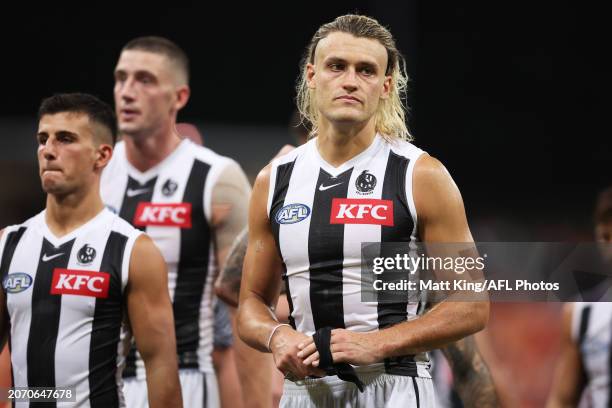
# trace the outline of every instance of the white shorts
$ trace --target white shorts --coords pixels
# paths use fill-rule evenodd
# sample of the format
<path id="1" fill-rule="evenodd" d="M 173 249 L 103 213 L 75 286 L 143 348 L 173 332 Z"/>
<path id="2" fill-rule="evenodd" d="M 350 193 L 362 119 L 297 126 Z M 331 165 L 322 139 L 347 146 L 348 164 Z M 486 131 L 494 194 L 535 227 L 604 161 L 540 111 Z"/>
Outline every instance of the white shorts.
<path id="1" fill-rule="evenodd" d="M 358 376 L 364 384 L 364 393 L 360 392 L 355 384 L 341 380 L 336 376 L 330 376 L 318 379 L 308 379 L 294 383 L 285 379 L 283 394 L 280 403 L 280 408 L 311 408 L 315 407 L 334 408 L 370 408 L 374 407 L 379 408 L 432 408 L 436 406 L 432 379 L 428 378 L 413 377 L 385 374 L 382 368 L 371 369 L 367 368 L 357 369 Z"/>
<path id="2" fill-rule="evenodd" d="M 216 376 L 210 373 L 203 373 L 198 370 L 192 370 L 184 369 L 179 371 L 183 402 L 183 407 L 204 408 L 216 408 L 220 406 L 218 387 Z M 124 395 L 127 408 L 148 408 L 148 397 L 146 380 L 141 380 L 134 378 L 124 379 Z"/>

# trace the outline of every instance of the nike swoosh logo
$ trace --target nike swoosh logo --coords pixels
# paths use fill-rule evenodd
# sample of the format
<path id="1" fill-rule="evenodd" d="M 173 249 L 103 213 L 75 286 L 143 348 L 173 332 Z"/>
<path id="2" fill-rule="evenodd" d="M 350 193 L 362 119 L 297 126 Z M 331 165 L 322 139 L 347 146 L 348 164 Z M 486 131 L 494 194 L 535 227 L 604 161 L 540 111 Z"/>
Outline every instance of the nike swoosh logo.
<path id="1" fill-rule="evenodd" d="M 334 185 L 324 186 L 322 183 L 319 187 L 319 191 L 324 191 L 339 185 L 344 183 L 341 182 L 340 183 L 332 184 Z"/>
<path id="2" fill-rule="evenodd" d="M 53 259 L 63 255 L 63 253 L 59 253 L 57 254 L 56 254 L 49 256 L 47 254 L 43 254 L 42 261 L 45 262 L 49 261 Z"/>
<path id="3" fill-rule="evenodd" d="M 128 189 L 126 193 L 127 197 L 132 197 L 143 194 L 151 190 L 149 189 L 151 188 L 145 188 L 143 189 Z"/>

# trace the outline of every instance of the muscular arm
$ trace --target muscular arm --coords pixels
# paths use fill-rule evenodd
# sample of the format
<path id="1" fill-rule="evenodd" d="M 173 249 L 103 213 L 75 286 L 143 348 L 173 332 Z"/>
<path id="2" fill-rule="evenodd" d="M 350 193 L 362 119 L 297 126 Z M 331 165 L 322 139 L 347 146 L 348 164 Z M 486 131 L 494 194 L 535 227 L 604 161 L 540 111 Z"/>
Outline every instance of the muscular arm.
<path id="1" fill-rule="evenodd" d="M 149 404 L 152 408 L 157 407 L 182 407 L 181 391 L 179 382 L 173 314 L 172 307 L 168 292 L 166 263 L 157 248 L 148 236 L 142 235 L 136 240 L 130 261 L 129 281 L 127 289 L 127 304 L 129 318 L 137 347 L 144 361 L 146 372 Z"/>
<path id="2" fill-rule="evenodd" d="M 586 382 L 580 352 L 578 345 L 572 337 L 571 333 L 573 304 L 569 303 L 564 306 L 563 319 L 561 354 L 557 365 L 551 393 L 547 402 L 547 408 L 575 407 L 578 403 Z"/>
<path id="3" fill-rule="evenodd" d="M 457 391 L 464 405 L 468 407 L 498 407 L 499 403 L 492 377 L 487 366 L 479 352 L 474 336 L 468 336 L 456 342 L 449 344 L 441 350 L 449 363 L 453 373 L 454 387 Z"/>
<path id="4" fill-rule="evenodd" d="M 212 190 L 212 225 L 214 232 L 214 236 L 218 270 L 222 270 L 231 247 L 237 237 L 243 230 L 247 223 L 247 205 L 250 193 L 250 186 L 245 174 L 237 163 L 232 162 L 223 169 Z"/>
<path id="5" fill-rule="evenodd" d="M 229 252 L 224 267 L 221 271 L 220 275 L 216 282 L 215 287 L 217 296 L 229 305 L 237 308 L 240 289 L 240 284 L 242 276 L 242 271 L 248 240 L 248 230 L 246 227 L 236 239 Z"/>
<path id="6" fill-rule="evenodd" d="M 419 221 L 419 233 L 422 241 L 428 243 L 472 243 L 473 239 L 468 225 L 462 198 L 459 190 L 446 169 L 439 161 L 429 155 L 422 155 L 416 163 L 413 178 L 413 192 Z M 387 345 L 385 355 L 392 356 L 417 353 L 440 347 L 474 333 L 484 328 L 488 319 L 489 311 L 489 303 L 484 301 L 474 302 L 461 301 L 457 302 L 445 301 L 436 305 L 422 317 L 381 331 L 383 338 L 383 344 Z"/>

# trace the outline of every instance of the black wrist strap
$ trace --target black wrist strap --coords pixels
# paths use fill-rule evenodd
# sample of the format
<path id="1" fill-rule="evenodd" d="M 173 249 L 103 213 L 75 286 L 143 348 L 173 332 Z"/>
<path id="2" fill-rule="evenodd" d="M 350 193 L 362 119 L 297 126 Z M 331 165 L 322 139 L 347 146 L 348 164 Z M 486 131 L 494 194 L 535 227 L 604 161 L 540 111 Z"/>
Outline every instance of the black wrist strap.
<path id="1" fill-rule="evenodd" d="M 329 375 L 337 375 L 340 379 L 354 383 L 362 393 L 363 391 L 364 385 L 358 377 L 354 368 L 349 363 L 338 363 L 334 364 L 330 348 L 331 336 L 331 327 L 325 327 L 316 331 L 314 335 L 312 336 L 318 352 L 319 354 L 319 367 Z"/>

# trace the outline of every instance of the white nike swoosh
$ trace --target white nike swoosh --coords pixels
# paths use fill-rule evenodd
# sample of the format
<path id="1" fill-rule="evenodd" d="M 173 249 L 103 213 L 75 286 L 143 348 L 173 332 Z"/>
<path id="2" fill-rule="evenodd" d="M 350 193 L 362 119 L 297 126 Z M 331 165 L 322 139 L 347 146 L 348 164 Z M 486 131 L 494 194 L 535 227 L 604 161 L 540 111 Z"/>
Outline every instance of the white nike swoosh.
<path id="1" fill-rule="evenodd" d="M 341 182 L 339 183 L 327 186 L 323 186 L 323 184 L 322 183 L 319 187 L 319 191 L 324 191 L 339 185 L 344 183 Z"/>
<path id="2" fill-rule="evenodd" d="M 57 253 L 59 254 L 50 255 L 52 256 L 47 256 L 47 254 L 43 254 L 42 261 L 45 262 L 46 262 L 53 259 L 63 255 L 63 253 Z"/>
<path id="3" fill-rule="evenodd" d="M 149 191 L 150 189 L 151 188 L 146 188 L 144 189 L 128 189 L 126 193 L 127 197 L 132 197 L 143 194 Z"/>

